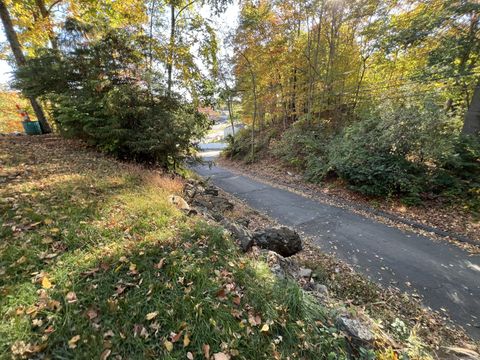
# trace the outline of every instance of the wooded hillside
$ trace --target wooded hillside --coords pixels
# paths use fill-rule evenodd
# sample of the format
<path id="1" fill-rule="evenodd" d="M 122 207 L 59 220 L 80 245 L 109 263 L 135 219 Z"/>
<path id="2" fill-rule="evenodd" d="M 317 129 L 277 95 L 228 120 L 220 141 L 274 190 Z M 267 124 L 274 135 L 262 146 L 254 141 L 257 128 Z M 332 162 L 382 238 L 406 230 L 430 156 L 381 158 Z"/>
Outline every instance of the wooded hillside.
<path id="1" fill-rule="evenodd" d="M 237 84 L 237 95 L 241 100 L 244 119 L 250 126 L 250 131 L 242 134 L 228 152 L 231 157 L 255 161 L 266 151 L 303 171 L 308 180 L 320 182 L 329 177 L 340 177 L 356 190 L 368 195 L 400 195 L 409 203 L 417 203 L 425 193 L 446 194 L 478 199 L 480 169 L 478 132 L 480 128 L 480 58 L 479 4 L 474 2 L 434 0 L 370 1 L 315 1 L 263 1 L 242 3 L 240 22 L 233 39 L 235 54 L 233 61 Z M 478 210 L 478 203 L 468 205 Z"/>

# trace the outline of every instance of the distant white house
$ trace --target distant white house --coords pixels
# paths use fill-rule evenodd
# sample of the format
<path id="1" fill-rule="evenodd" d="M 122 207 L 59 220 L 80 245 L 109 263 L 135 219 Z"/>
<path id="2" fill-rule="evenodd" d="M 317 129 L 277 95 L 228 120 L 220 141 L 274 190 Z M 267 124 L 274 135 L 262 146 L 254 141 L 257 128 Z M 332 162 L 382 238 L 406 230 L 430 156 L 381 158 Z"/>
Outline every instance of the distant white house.
<path id="1" fill-rule="evenodd" d="M 233 128 L 233 130 L 231 126 L 227 126 L 224 130 L 224 138 L 226 138 L 230 135 L 234 136 L 239 130 L 244 128 L 244 125 L 242 124 L 235 124 Z"/>

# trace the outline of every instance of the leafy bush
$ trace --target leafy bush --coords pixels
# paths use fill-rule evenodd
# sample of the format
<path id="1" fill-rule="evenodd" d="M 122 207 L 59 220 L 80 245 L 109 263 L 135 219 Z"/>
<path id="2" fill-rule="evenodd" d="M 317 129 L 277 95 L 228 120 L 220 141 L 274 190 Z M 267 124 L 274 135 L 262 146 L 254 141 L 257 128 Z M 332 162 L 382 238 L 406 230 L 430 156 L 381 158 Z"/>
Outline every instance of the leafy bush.
<path id="1" fill-rule="evenodd" d="M 254 151 L 256 159 L 252 159 L 252 133 L 250 129 L 244 128 L 237 132 L 234 137 L 230 136 L 227 138 L 228 144 L 227 148 L 223 152 L 224 156 L 237 160 L 242 160 L 249 163 L 261 157 L 269 147 L 271 139 L 275 136 L 275 132 L 270 130 L 268 131 L 255 131 L 254 139 Z"/>
<path id="2" fill-rule="evenodd" d="M 346 128 L 329 146 L 329 167 L 350 184 L 352 188 L 364 194 L 386 196 L 397 194 L 405 196 L 411 200 L 417 199 L 420 193 L 427 189 L 427 177 L 436 170 L 434 165 L 441 154 L 452 152 L 454 137 L 454 124 L 444 115 L 439 108 L 428 102 L 421 106 L 414 104 L 400 106 L 387 102 L 364 116 L 363 119 Z"/>
<path id="3" fill-rule="evenodd" d="M 27 65 L 17 72 L 17 86 L 27 94 L 48 99 L 52 106 L 52 113 L 60 131 L 67 136 L 81 138 L 107 152 L 120 157 L 155 163 L 167 168 L 173 166 L 190 153 L 192 139 L 201 138 L 209 127 L 209 122 L 194 106 L 173 95 L 169 96 L 163 95 L 162 89 L 152 90 L 145 79 L 148 72 L 144 61 L 148 53 L 147 39 L 141 36 L 132 34 L 125 30 L 109 30 L 100 38 L 89 41 L 88 37 L 78 36 L 78 28 L 74 34 L 66 33 L 68 45 L 62 54 L 46 50 L 43 55 L 30 60 Z"/>
<path id="4" fill-rule="evenodd" d="M 324 175 L 324 169 L 327 162 L 328 145 L 333 135 L 326 125 L 323 121 L 308 121 L 302 118 L 284 132 L 281 138 L 275 145 L 273 153 L 275 155 L 289 164 L 306 171 L 306 176 L 310 179 L 315 179 Z"/>
<path id="5" fill-rule="evenodd" d="M 465 198 L 467 207 L 477 212 L 480 212 L 480 139 L 470 136 L 459 136 L 455 142 L 453 151 L 447 154 L 443 158 L 439 160 L 437 173 L 435 173 L 431 180 L 432 187 L 446 195 L 461 197 Z"/>
<path id="6" fill-rule="evenodd" d="M 248 130 L 244 128 L 245 129 L 241 129 L 235 133 L 235 136 L 229 135 L 227 138 L 228 146 L 224 149 L 223 154 L 229 158 L 238 160 L 243 159 L 251 152 L 251 134 Z"/>
<path id="7" fill-rule="evenodd" d="M 312 122 L 300 120 L 284 132 L 280 140 L 274 143 L 273 153 L 287 163 L 303 170 L 307 179 L 314 182 L 323 181 L 327 175 L 333 174 L 345 180 L 351 188 L 364 194 L 374 196 L 384 196 L 399 195 L 408 203 L 418 202 L 422 193 L 429 192 L 446 195 L 461 196 L 468 200 L 468 206 L 473 209 L 480 209 L 480 144 L 478 138 L 467 138 L 460 136 L 461 120 L 449 117 L 431 99 L 426 99 L 423 104 L 411 103 L 400 105 L 386 101 L 372 110 L 359 116 L 359 120 L 346 127 L 339 133 L 335 134 L 329 127 L 327 122 L 320 121 Z"/>

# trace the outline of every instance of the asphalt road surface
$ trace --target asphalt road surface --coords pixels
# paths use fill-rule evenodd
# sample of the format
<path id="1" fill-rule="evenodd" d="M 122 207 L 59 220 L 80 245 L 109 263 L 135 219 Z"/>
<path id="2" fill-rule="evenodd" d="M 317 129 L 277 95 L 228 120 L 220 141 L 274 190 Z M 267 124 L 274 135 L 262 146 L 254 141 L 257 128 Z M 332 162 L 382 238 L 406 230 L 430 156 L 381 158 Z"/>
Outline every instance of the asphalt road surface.
<path id="1" fill-rule="evenodd" d="M 471 256 L 465 251 L 445 241 L 435 241 L 426 237 L 400 230 L 341 208 L 333 206 L 281 189 L 276 188 L 243 175 L 239 175 L 217 166 L 200 165 L 194 169 L 201 175 L 210 178 L 213 183 L 227 192 L 243 200 L 250 206 L 268 215 L 284 225 L 291 227 L 310 236 L 323 251 L 330 252 L 351 265 L 374 281 L 387 286 L 392 284 L 404 291 L 411 293 L 415 291 L 422 296 L 424 305 L 449 314 L 453 321 L 462 326 L 475 339 L 480 339 L 480 256 Z M 213 158 L 216 154 L 209 153 Z"/>

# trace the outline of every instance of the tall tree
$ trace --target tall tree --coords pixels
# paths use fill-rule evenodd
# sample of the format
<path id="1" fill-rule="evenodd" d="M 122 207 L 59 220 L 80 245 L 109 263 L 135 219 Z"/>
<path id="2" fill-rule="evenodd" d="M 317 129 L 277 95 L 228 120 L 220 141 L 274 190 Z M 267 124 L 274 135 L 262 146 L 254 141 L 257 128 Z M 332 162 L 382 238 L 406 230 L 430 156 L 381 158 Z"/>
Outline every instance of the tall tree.
<path id="1" fill-rule="evenodd" d="M 9 43 L 17 65 L 19 67 L 25 65 L 26 61 L 24 54 L 23 54 L 21 45 L 19 41 L 16 33 L 7 7 L 4 0 L 0 0 L 0 15 L 6 36 Z M 51 128 L 46 118 L 41 106 L 34 97 L 30 97 L 29 100 L 35 113 L 41 127 L 43 133 L 51 133 Z"/>
<path id="2" fill-rule="evenodd" d="M 40 13 L 43 21 L 46 22 L 46 29 L 52 48 L 57 49 L 58 49 L 58 43 L 56 35 L 53 26 L 53 22 L 51 16 L 51 8 L 47 8 L 45 1 L 46 0 L 35 0 L 35 2 Z M 56 4 L 61 2 L 61 0 L 52 4 L 52 6 L 56 5 Z"/>
<path id="3" fill-rule="evenodd" d="M 480 83 L 478 83 L 474 91 L 472 99 L 468 110 L 466 113 L 464 120 L 464 125 L 461 133 L 468 135 L 476 135 L 480 136 Z"/>
<path id="4" fill-rule="evenodd" d="M 198 98 L 198 89 L 192 83 L 200 83 L 204 80 L 201 75 L 201 71 L 196 64 L 195 57 L 192 53 L 192 49 L 196 48 L 205 65 L 209 66 L 211 72 L 216 73 L 216 56 L 217 48 L 216 35 L 208 20 L 201 15 L 200 8 L 206 4 L 209 6 L 212 12 L 217 14 L 225 10 L 225 8 L 232 0 L 209 0 L 204 2 L 199 0 L 167 0 L 167 4 L 169 8 L 169 36 L 167 42 L 166 64 L 167 80 L 167 95 L 171 95 L 174 82 L 174 71 L 178 69 L 184 84 L 189 84 L 188 88 L 194 100 Z M 188 17 L 183 15 L 188 13 Z"/>

